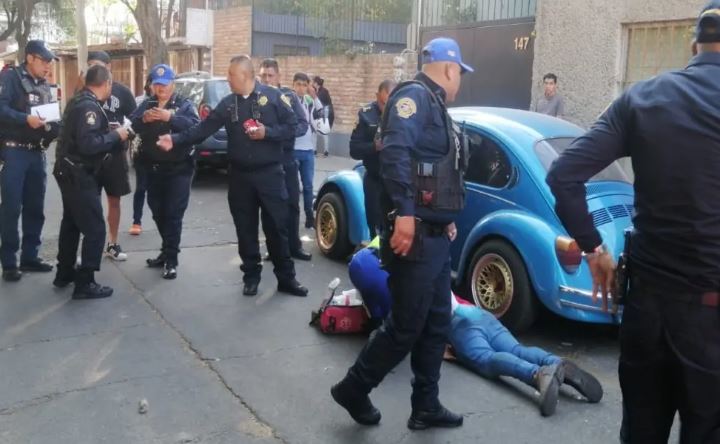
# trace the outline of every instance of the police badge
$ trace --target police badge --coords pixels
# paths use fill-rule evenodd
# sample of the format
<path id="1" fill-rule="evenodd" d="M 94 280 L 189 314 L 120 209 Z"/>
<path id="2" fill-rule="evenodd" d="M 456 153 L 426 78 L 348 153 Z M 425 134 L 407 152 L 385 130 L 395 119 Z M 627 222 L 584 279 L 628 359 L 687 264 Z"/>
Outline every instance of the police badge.
<path id="1" fill-rule="evenodd" d="M 267 105 L 268 101 L 268 98 L 265 96 L 260 96 L 260 98 L 258 100 L 258 105 L 263 106 Z"/>

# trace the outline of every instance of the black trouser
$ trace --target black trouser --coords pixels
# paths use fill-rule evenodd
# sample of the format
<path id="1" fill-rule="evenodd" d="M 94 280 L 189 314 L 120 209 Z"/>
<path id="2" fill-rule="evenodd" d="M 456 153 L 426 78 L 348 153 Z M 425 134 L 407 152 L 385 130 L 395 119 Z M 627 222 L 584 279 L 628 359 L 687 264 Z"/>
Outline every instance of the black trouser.
<path id="1" fill-rule="evenodd" d="M 71 276 L 75 267 L 80 236 L 81 233 L 83 237 L 81 255 L 81 269 L 85 271 L 82 276 L 92 276 L 93 271 L 98 271 L 100 267 L 106 233 L 101 200 L 101 187 L 93 175 L 79 168 L 66 167 L 62 170 L 63 174 L 55 175 L 62 195 L 63 211 L 59 237 L 58 264 L 58 275 Z M 61 158 L 58 162 L 64 162 Z"/>
<path id="2" fill-rule="evenodd" d="M 279 164 L 251 171 L 238 171 L 235 167 L 230 167 L 228 199 L 238 238 L 238 249 L 242 262 L 241 268 L 244 273 L 244 283 L 260 282 L 262 268 L 258 237 L 259 209 L 268 215 L 263 220 L 263 228 L 266 235 L 268 248 L 274 267 L 274 272 L 279 282 L 285 283 L 294 280 L 295 276 L 294 264 L 290 256 L 287 234 L 287 190 L 282 166 Z"/>
<path id="3" fill-rule="evenodd" d="M 298 166 L 296 162 L 292 151 L 283 153 L 284 157 L 283 169 L 285 174 L 285 185 L 287 189 L 288 199 L 287 201 L 288 205 L 287 227 L 289 248 L 291 255 L 297 253 L 302 249 L 302 245 L 299 234 L 299 205 L 300 189 L 298 171 Z M 266 211 L 261 210 L 261 218 L 263 226 L 271 225 Z M 269 238 L 269 233 L 264 229 L 266 239 Z"/>
<path id="4" fill-rule="evenodd" d="M 178 255 L 180 251 L 179 247 L 181 239 L 183 217 L 188 205 L 194 169 L 192 162 L 184 162 L 180 164 L 167 165 L 159 164 L 147 166 L 147 199 L 155 222 L 162 239 L 162 254 L 169 265 L 178 266 Z"/>
<path id="5" fill-rule="evenodd" d="M 380 232 L 380 228 L 383 224 L 383 216 L 380 202 L 381 190 L 381 179 L 376 175 L 366 173 L 363 180 L 364 198 L 367 224 L 370 232 L 370 239 L 372 239 Z"/>
<path id="6" fill-rule="evenodd" d="M 367 393 L 379 384 L 386 375 L 410 353 L 412 370 L 414 374 L 412 401 L 412 409 L 431 410 L 439 407 L 438 386 L 441 365 L 451 319 L 449 240 L 445 235 L 425 237 L 415 260 L 402 259 L 396 256 L 386 267 L 389 274 L 388 284 L 392 295 L 392 310 L 381 327 L 373 334 L 348 373 L 347 379 L 357 391 Z"/>
<path id="7" fill-rule="evenodd" d="M 681 424 L 680 443 L 720 443 L 720 307 L 703 305 L 701 295 L 680 294 L 664 289 L 651 288 L 642 279 L 634 279 L 624 309 L 621 330 L 621 350 L 619 373 L 624 405 L 624 418 L 621 439 L 627 443 L 667 443 L 676 412 L 680 413 Z"/>

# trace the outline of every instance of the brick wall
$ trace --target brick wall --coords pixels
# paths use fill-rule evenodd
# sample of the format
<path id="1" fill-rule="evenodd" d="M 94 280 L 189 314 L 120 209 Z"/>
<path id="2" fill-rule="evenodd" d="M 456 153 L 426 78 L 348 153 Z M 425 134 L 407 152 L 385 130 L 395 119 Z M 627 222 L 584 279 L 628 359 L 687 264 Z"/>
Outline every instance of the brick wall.
<path id="1" fill-rule="evenodd" d="M 244 54 L 250 54 L 252 50 L 252 7 L 248 6 L 216 10 L 214 13 L 213 34 L 213 74 L 222 76 L 226 75 L 229 64 L 229 60 L 234 56 Z"/>
<path id="2" fill-rule="evenodd" d="M 325 80 L 324 86 L 328 89 L 332 98 L 335 112 L 335 123 L 334 132 L 351 132 L 357 115 L 358 108 L 374 100 L 378 85 L 382 80 L 394 77 L 393 62 L 394 55 L 389 54 L 357 55 L 353 60 L 344 55 L 315 57 L 316 56 L 285 56 L 277 58 L 281 73 L 281 84 L 291 87 L 293 75 L 297 72 L 304 72 L 310 75 L 318 75 Z"/>

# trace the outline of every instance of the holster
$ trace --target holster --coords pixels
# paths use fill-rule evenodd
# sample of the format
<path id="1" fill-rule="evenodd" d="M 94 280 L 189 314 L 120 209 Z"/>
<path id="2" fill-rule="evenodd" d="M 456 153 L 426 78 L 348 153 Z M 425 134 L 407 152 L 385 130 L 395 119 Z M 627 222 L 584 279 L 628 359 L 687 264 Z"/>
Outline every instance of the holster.
<path id="1" fill-rule="evenodd" d="M 634 232 L 632 228 L 630 228 L 625 230 L 624 235 L 625 240 L 623 252 L 620 254 L 617 265 L 616 272 L 616 288 L 614 295 L 617 305 L 624 305 L 630 291 L 632 270 L 630 256 L 632 239 Z"/>
<path id="2" fill-rule="evenodd" d="M 82 188 L 87 187 L 92 187 L 97 185 L 95 177 L 86 165 L 75 162 L 66 157 L 62 157 L 56 161 L 53 171 L 53 174 L 58 182 L 58 183 Z"/>
<path id="3" fill-rule="evenodd" d="M 381 238 L 381 245 L 379 253 L 381 262 L 381 268 L 385 269 L 390 264 L 397 260 L 418 261 L 423 257 L 425 233 L 421 226 L 421 219 L 415 217 L 415 229 L 414 236 L 411 248 L 406 256 L 398 256 L 394 253 L 390 244 L 390 239 L 392 238 L 394 231 L 395 220 L 398 216 L 395 210 L 387 214 L 387 229 L 382 231 Z"/>

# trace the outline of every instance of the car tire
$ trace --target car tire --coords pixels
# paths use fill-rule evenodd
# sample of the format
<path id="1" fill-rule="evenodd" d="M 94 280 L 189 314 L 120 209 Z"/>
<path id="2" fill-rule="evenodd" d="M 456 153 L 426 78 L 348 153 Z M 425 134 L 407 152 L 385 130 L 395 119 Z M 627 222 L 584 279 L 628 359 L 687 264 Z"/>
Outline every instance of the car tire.
<path id="1" fill-rule="evenodd" d="M 473 256 L 465 277 L 464 293 L 469 301 L 493 314 L 509 329 L 517 333 L 527 330 L 534 322 L 538 312 L 537 301 L 523 259 L 514 247 L 503 240 L 494 239 L 481 244 Z"/>
<path id="2" fill-rule="evenodd" d="M 348 235 L 347 216 L 346 207 L 343 197 L 338 192 L 328 192 L 320 197 L 317 206 L 315 221 L 315 228 L 317 243 L 319 248 L 324 255 L 334 259 L 345 259 L 348 255 L 352 253 L 353 247 L 350 242 Z"/>

